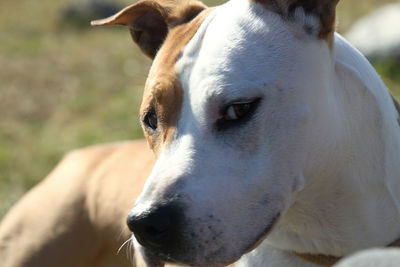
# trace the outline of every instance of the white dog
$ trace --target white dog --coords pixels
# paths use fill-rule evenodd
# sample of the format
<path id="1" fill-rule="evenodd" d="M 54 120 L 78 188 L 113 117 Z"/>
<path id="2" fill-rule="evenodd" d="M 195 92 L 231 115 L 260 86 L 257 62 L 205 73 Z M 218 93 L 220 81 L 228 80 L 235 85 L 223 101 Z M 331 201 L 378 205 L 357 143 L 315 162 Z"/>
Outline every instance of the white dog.
<path id="1" fill-rule="evenodd" d="M 334 31 L 336 0 L 233 0 L 214 9 L 207 9 L 198 3 L 144 0 L 107 19 L 96 21 L 93 25 L 109 25 L 120 24 L 129 26 L 133 38 L 154 61 L 146 84 L 141 111 L 142 124 L 149 144 L 158 158 L 144 189 L 128 218 L 128 224 L 146 261 L 153 267 L 172 262 L 196 266 L 219 266 L 234 262 L 250 251 L 238 264 L 245 266 L 305 266 L 310 261 L 317 264 L 332 264 L 340 258 L 360 249 L 377 246 L 387 246 L 400 238 L 400 141 L 399 113 L 387 89 L 366 59 Z"/>
<path id="2" fill-rule="evenodd" d="M 194 266 L 222 266 L 238 261 L 237 266 L 291 266 L 332 265 L 341 258 L 354 252 L 368 247 L 395 245 L 400 236 L 400 141 L 399 110 L 381 80 L 363 56 L 334 31 L 336 0 L 233 0 L 212 10 L 195 1 L 143 0 L 109 18 L 93 22 L 94 25 L 127 25 L 134 40 L 147 55 L 154 59 L 145 88 L 141 112 L 141 120 L 148 143 L 158 158 L 136 204 L 128 216 L 128 225 L 134 234 L 136 245 L 148 266 L 162 266 L 168 262 Z M 136 170 L 143 173 L 146 168 L 138 168 L 142 157 L 126 158 L 133 153 L 119 154 L 118 160 L 95 164 L 82 158 L 87 177 L 100 171 L 104 180 L 116 174 L 126 178 Z M 96 205 L 88 205 L 88 221 L 93 224 L 114 219 L 101 210 L 102 204 L 120 211 L 121 201 L 106 205 L 102 200 L 111 198 L 109 193 L 89 195 Z M 96 184 L 90 183 L 75 190 L 91 193 Z M 114 181 L 112 192 L 124 192 L 126 185 L 119 187 Z M 129 160 L 136 160 L 135 167 L 127 168 Z"/>

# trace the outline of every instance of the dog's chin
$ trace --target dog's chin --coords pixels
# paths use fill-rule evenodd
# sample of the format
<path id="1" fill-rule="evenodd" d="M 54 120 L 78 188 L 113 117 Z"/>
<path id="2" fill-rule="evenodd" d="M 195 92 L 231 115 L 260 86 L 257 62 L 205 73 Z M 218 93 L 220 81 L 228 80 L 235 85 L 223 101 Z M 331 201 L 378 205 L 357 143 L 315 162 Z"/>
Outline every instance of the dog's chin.
<path id="1" fill-rule="evenodd" d="M 281 213 L 277 213 L 273 219 L 270 222 L 252 243 L 246 249 L 244 254 L 251 252 L 253 250 L 259 246 L 267 237 L 271 232 L 274 227 L 277 223 L 281 216 Z"/>

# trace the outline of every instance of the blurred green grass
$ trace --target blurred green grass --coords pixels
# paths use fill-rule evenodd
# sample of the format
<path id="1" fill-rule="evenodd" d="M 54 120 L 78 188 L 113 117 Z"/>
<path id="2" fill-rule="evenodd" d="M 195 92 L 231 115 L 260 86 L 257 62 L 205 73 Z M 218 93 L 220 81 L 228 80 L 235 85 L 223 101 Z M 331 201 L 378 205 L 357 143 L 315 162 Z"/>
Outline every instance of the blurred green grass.
<path id="1" fill-rule="evenodd" d="M 60 10 L 68 4 L 80 2 L 76 0 L 43 0 L 39 2 L 31 0 L 2 0 L 0 4 L 0 218 L 21 195 L 46 176 L 65 153 L 72 149 L 93 144 L 119 140 L 141 138 L 142 134 L 138 119 L 138 112 L 144 83 L 151 62 L 132 43 L 128 32 L 124 28 L 105 29 L 97 28 L 78 30 L 63 27 L 59 20 Z M 374 7 L 392 1 L 384 0 L 354 0 L 342 2 L 339 7 L 339 31 L 345 31 L 355 19 L 365 14 Z M 400 67 L 390 62 L 381 62 L 375 65 L 388 86 L 398 97 L 400 94 Z M 124 6 L 132 2 L 125 0 L 117 2 Z M 223 1 L 205 1 L 211 6 Z"/>

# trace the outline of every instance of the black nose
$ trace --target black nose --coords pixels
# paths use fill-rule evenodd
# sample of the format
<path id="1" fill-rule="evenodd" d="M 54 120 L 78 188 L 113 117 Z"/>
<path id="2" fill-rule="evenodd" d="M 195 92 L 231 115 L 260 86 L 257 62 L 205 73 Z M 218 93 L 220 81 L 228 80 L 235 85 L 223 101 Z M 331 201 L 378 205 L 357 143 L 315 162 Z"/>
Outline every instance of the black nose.
<path id="1" fill-rule="evenodd" d="M 183 214 L 180 205 L 172 203 L 160 205 L 153 208 L 149 211 L 136 214 L 135 209 L 128 215 L 127 222 L 129 228 L 133 233 L 138 242 L 143 246 L 150 249 L 154 249 L 163 252 L 172 251 L 179 243 L 180 235 L 179 231 L 183 222 Z"/>

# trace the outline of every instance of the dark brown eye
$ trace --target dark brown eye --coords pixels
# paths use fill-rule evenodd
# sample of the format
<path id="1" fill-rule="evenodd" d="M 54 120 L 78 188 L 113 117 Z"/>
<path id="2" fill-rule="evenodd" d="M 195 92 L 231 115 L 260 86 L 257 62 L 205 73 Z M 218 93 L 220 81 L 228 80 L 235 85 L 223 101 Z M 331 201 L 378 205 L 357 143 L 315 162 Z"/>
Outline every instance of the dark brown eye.
<path id="1" fill-rule="evenodd" d="M 261 98 L 257 98 L 250 101 L 242 101 L 234 102 L 223 109 L 221 118 L 217 120 L 216 125 L 216 129 L 219 131 L 223 131 L 243 124 L 250 120 L 252 116 L 256 110 L 260 102 Z"/>
<path id="2" fill-rule="evenodd" d="M 145 126 L 153 131 L 157 130 L 158 124 L 158 120 L 157 115 L 154 109 L 150 109 L 152 110 L 148 111 L 144 117 L 143 122 Z"/>
<path id="3" fill-rule="evenodd" d="M 237 103 L 230 105 L 227 109 L 225 115 L 224 113 L 224 118 L 227 120 L 236 120 L 241 118 L 247 114 L 251 109 L 251 103 Z"/>

